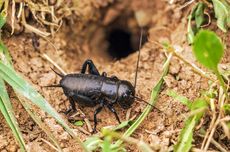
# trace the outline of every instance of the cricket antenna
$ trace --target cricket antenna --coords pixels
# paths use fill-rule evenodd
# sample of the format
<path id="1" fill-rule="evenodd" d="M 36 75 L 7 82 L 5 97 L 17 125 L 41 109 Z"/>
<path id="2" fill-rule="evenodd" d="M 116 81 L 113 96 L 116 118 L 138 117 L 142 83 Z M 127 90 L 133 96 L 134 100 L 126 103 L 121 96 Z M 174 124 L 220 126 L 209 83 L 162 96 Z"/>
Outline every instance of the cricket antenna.
<path id="1" fill-rule="evenodd" d="M 58 85 L 54 84 L 53 85 L 43 86 L 46 87 L 63 87 L 61 85 L 57 84 Z"/>
<path id="2" fill-rule="evenodd" d="M 52 68 L 50 67 L 52 70 L 53 71 L 59 76 L 62 78 L 64 77 L 64 75 L 60 73 L 59 73 Z"/>
<path id="3" fill-rule="evenodd" d="M 138 57 L 136 67 L 135 79 L 134 84 L 134 88 L 136 88 L 137 78 L 139 65 L 140 55 L 140 50 L 142 45 L 143 33 L 143 27 L 141 27 L 141 32 L 139 44 Z"/>
<path id="4" fill-rule="evenodd" d="M 133 97 L 136 98 L 136 99 L 141 101 L 147 104 L 148 105 L 149 105 L 154 108 L 158 110 L 159 112 L 163 112 L 157 108 L 153 105 L 142 99 L 136 96 Z"/>

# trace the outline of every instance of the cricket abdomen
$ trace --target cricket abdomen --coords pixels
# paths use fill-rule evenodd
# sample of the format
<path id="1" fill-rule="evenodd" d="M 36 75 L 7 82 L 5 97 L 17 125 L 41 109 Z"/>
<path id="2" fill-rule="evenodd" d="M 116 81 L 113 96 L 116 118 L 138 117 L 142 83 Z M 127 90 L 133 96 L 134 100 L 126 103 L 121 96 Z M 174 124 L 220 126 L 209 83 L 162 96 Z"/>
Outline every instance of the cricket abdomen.
<path id="1" fill-rule="evenodd" d="M 103 81 L 102 77 L 96 76 L 97 75 L 81 74 L 67 74 L 60 82 L 60 84 L 63 88 L 67 94 L 77 94 L 81 95 L 88 96 L 90 92 L 96 91 L 97 92 L 101 90 L 102 85 Z"/>

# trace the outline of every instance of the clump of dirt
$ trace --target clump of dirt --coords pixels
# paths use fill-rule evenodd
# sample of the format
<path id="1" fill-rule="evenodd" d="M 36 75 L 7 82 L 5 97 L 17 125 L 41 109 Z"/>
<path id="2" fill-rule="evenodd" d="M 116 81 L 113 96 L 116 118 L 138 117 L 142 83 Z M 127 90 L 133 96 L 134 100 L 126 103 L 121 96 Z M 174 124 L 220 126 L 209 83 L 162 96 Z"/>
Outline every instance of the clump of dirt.
<path id="1" fill-rule="evenodd" d="M 81 33 L 79 29 L 79 23 L 75 24 L 64 24 L 61 28 L 55 35 L 50 42 L 42 38 L 38 38 L 39 48 L 33 46 L 34 35 L 29 33 L 23 33 L 17 36 L 3 37 L 3 40 L 11 53 L 15 69 L 42 94 L 45 98 L 63 117 L 68 123 L 66 115 L 62 114 L 69 106 L 69 102 L 60 88 L 45 88 L 44 86 L 59 83 L 60 78 L 49 68 L 54 66 L 44 58 L 44 54 L 48 55 L 57 64 L 68 73 L 79 73 L 82 63 L 88 58 L 92 59 L 100 72 L 107 72 L 109 76 L 115 75 L 120 79 L 128 80 L 134 82 L 137 54 L 140 29 L 135 18 L 135 11 L 144 10 L 145 14 L 150 19 L 145 29 L 144 37 L 146 37 L 146 41 L 142 47 L 141 52 L 140 67 L 138 73 L 138 80 L 136 90 L 138 96 L 148 101 L 150 97 L 150 93 L 154 85 L 160 77 L 162 72 L 162 67 L 166 57 L 162 49 L 155 45 L 152 41 L 168 41 L 174 46 L 183 49 L 181 53 L 188 61 L 195 62 L 191 49 L 186 40 L 186 30 L 187 10 L 180 10 L 176 4 L 170 5 L 167 2 L 146 0 L 142 1 L 136 0 L 129 0 L 121 2 L 115 2 L 108 0 L 103 0 L 95 2 L 93 0 L 91 7 L 98 11 L 97 20 L 93 19 L 82 25 Z M 167 92 L 172 89 L 192 100 L 200 96 L 201 90 L 205 90 L 208 86 L 208 80 L 192 72 L 192 69 L 176 58 L 172 58 L 169 74 L 165 78 L 165 84 L 158 98 L 156 107 L 162 111 L 153 110 L 148 116 L 136 132 L 132 136 L 138 139 L 142 138 L 152 146 L 154 150 L 167 151 L 175 144 L 180 130 L 183 126 L 184 119 L 181 115 L 189 109 L 167 95 Z M 50 140 L 33 121 L 14 97 L 15 96 L 12 92 L 11 98 L 20 127 L 27 144 L 30 151 L 55 151 L 43 141 Z M 75 142 L 54 119 L 50 118 L 46 113 L 41 112 L 38 108 L 34 107 L 36 112 L 59 140 L 64 151 L 78 151 L 79 147 Z M 126 55 L 117 55 L 111 52 L 111 41 L 109 41 L 109 33 L 118 29 L 129 34 L 129 41 L 131 48 Z M 17 151 L 19 147 L 17 146 L 10 130 L 6 124 L 0 113 L 0 151 Z M 106 108 L 99 115 L 98 130 L 103 127 L 117 124 L 116 120 Z M 130 111 L 130 118 L 135 118 L 142 112 L 146 105 L 140 102 L 135 102 Z M 81 128 L 69 124 L 83 141 L 90 135 L 86 124 Z M 225 57 L 223 63 L 229 62 L 230 45 L 227 43 L 230 39 L 229 35 L 223 35 L 219 30 L 215 30 L 222 36 L 227 45 Z M 93 115 L 95 108 L 80 108 L 93 125 Z M 127 119 L 127 111 L 115 106 L 121 120 Z M 136 151 L 135 147 L 129 146 L 130 151 Z M 77 115 L 75 119 L 84 119 L 81 115 Z M 200 140 L 194 143 L 199 144 Z M 89 8 L 88 12 L 93 11 Z"/>

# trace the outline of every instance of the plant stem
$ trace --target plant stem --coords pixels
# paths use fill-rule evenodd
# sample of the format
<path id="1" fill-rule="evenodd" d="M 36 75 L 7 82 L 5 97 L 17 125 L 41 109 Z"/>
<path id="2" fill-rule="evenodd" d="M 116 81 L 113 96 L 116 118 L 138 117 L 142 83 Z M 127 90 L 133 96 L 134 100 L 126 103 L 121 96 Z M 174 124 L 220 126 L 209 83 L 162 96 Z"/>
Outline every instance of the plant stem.
<path id="1" fill-rule="evenodd" d="M 214 71 L 214 72 L 216 75 L 220 83 L 220 84 L 222 87 L 226 96 L 227 101 L 228 103 L 229 99 L 227 88 L 225 83 L 218 69 L 216 68 Z"/>

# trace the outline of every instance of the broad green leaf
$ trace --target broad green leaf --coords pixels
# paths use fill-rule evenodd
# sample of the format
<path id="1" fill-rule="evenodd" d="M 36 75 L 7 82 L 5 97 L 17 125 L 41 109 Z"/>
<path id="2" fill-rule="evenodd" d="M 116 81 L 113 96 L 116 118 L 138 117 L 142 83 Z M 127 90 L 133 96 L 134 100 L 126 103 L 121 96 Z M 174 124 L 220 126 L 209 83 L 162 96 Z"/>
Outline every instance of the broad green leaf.
<path id="1" fill-rule="evenodd" d="M 188 107 L 190 109 L 191 109 L 192 103 L 192 102 L 185 97 L 177 94 L 178 93 L 173 90 L 169 90 L 167 93 L 167 95 L 171 96 L 172 97 L 176 100 L 177 100 Z"/>
<path id="2" fill-rule="evenodd" d="M 14 136 L 19 144 L 21 151 L 25 151 L 26 150 L 25 146 L 26 148 L 25 142 L 24 142 L 22 134 L 20 130 L 16 119 L 14 115 L 12 106 L 8 95 L 5 87 L 4 82 L 1 78 L 0 80 L 0 110 L 2 113 L 7 123 L 10 127 L 12 131 Z"/>
<path id="3" fill-rule="evenodd" d="M 222 57 L 224 52 L 224 48 L 222 43 L 220 39 L 214 32 L 207 30 L 202 30 L 196 35 L 193 46 L 193 51 L 197 60 L 206 67 L 214 71 L 218 70 L 217 69 L 217 66 L 220 61 Z"/>
<path id="4" fill-rule="evenodd" d="M 216 19 L 217 17 L 217 25 L 223 32 L 227 32 L 228 26 L 230 26 L 230 7 L 228 3 L 224 0 L 212 0 L 214 8 L 215 14 Z"/>

